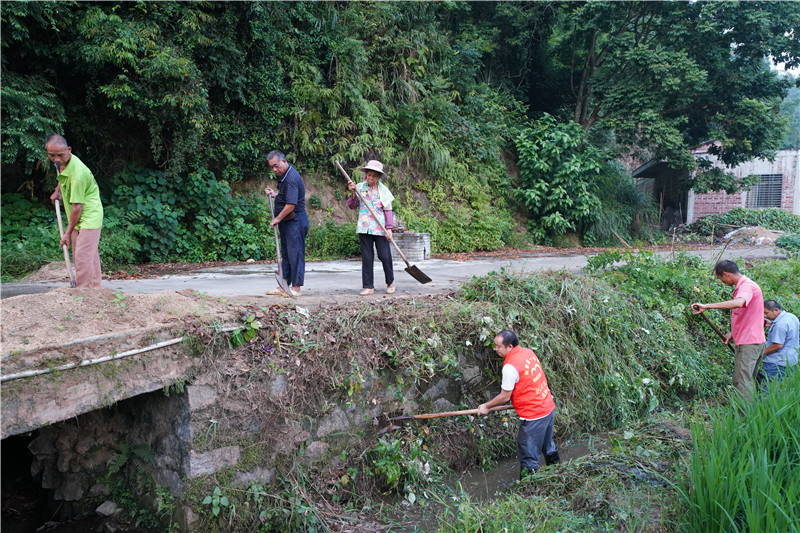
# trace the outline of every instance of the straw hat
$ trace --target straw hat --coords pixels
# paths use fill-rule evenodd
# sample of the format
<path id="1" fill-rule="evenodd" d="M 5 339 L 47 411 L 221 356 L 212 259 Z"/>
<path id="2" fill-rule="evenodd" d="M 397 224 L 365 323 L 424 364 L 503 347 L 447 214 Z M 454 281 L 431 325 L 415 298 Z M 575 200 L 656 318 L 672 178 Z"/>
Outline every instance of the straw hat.
<path id="1" fill-rule="evenodd" d="M 365 166 L 360 169 L 365 172 L 370 170 L 380 173 L 384 178 L 386 175 L 384 172 L 382 163 L 376 160 L 369 160 Z"/>

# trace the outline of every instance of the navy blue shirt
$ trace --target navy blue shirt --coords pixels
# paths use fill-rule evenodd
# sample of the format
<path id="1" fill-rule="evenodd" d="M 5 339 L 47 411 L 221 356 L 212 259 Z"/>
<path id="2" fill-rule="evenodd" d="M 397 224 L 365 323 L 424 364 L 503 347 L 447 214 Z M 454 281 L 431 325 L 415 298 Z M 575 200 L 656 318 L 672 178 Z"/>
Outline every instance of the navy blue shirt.
<path id="1" fill-rule="evenodd" d="M 293 212 L 297 214 L 304 212 L 305 208 L 305 190 L 304 183 L 298 171 L 290 165 L 283 176 L 278 179 L 278 192 L 275 198 L 275 214 L 278 215 L 287 204 L 295 204 Z"/>

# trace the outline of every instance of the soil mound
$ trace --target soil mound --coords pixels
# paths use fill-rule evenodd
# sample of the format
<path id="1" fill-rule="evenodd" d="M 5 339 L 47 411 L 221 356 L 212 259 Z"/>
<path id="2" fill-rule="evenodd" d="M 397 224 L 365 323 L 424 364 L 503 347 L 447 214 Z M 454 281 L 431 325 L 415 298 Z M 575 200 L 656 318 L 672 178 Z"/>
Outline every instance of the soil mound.
<path id="1" fill-rule="evenodd" d="M 237 312 L 232 306 L 217 299 L 189 290 L 175 292 L 169 291 L 153 294 L 127 294 L 109 289 L 74 288 L 64 287 L 45 293 L 12 297 L 2 300 L 2 323 L 0 333 L 3 355 L 18 350 L 29 351 L 40 347 L 56 345 L 100 335 L 140 330 L 174 322 L 177 328 L 182 325 L 181 320 L 187 318 L 197 322 L 208 323 L 236 320 Z"/>
<path id="2" fill-rule="evenodd" d="M 64 281 L 69 282 L 69 276 L 64 261 L 57 261 L 45 265 L 35 272 L 29 274 L 20 280 L 24 282 L 43 281 Z"/>
<path id="3" fill-rule="evenodd" d="M 754 227 L 746 227 L 735 230 L 725 235 L 724 238 L 732 243 L 752 244 L 758 246 L 775 246 L 775 241 L 784 233 L 769 230 L 760 226 Z"/>

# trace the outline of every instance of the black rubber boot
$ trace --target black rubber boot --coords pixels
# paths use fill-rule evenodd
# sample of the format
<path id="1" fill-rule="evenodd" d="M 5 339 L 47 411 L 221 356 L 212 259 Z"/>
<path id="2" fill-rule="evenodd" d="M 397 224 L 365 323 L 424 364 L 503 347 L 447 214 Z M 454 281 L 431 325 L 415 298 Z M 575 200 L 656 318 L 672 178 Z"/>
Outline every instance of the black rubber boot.
<path id="1" fill-rule="evenodd" d="M 560 457 L 558 451 L 556 451 L 550 454 L 544 454 L 545 460 L 547 465 L 549 465 L 556 464 L 561 462 Z"/>

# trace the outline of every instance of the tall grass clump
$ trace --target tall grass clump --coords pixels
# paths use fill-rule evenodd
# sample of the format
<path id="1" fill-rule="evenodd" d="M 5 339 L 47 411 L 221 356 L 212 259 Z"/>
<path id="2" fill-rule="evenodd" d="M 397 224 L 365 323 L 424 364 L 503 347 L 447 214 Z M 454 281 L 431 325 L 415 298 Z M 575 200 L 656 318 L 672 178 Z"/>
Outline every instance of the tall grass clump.
<path id="1" fill-rule="evenodd" d="M 718 532 L 740 531 L 759 532 L 800 532 L 800 408 L 800 372 L 794 372 L 782 382 L 771 384 L 769 391 L 752 402 L 746 402 L 737 397 L 728 405 L 710 410 L 709 423 L 694 421 L 692 428 L 694 447 L 689 477 L 682 493 L 689 507 L 688 519 L 689 529 L 693 531 Z"/>
<path id="2" fill-rule="evenodd" d="M 461 296 L 465 301 L 489 301 L 501 312 L 494 328 L 508 327 L 517 331 L 522 344 L 536 351 L 546 370 L 549 384 L 558 404 L 560 423 L 574 429 L 593 430 L 624 425 L 661 406 L 695 394 L 705 396 L 718 393 L 730 380 L 722 362 L 726 355 L 719 343 L 708 347 L 697 343 L 678 316 L 688 313 L 688 303 L 679 309 L 676 303 L 667 308 L 659 310 L 643 306 L 603 279 L 560 272 L 522 275 L 500 271 L 473 280 L 462 289 Z M 706 351 L 716 353 L 718 357 L 709 357 Z"/>

